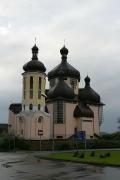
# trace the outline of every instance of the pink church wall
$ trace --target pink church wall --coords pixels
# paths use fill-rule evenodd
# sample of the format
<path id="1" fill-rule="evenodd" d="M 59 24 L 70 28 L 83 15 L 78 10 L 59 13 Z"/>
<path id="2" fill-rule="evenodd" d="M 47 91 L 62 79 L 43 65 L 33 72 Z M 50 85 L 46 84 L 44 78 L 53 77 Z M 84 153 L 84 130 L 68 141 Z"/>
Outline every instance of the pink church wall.
<path id="1" fill-rule="evenodd" d="M 73 114 L 76 104 L 70 103 L 66 103 L 66 137 L 68 137 L 74 134 L 75 130 L 75 129 L 77 126 L 77 121 L 73 116 Z"/>
<path id="2" fill-rule="evenodd" d="M 98 136 L 100 134 L 100 130 L 99 121 L 99 107 L 98 106 L 90 105 L 89 106 L 92 110 L 94 112 L 94 116 L 93 127 L 93 132 L 97 134 Z"/>

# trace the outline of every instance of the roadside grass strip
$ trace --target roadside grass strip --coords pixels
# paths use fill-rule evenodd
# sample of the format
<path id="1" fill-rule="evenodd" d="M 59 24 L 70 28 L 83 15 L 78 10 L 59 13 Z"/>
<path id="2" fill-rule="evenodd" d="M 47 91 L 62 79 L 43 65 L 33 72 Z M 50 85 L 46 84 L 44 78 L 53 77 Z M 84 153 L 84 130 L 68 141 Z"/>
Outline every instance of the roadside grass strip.
<path id="1" fill-rule="evenodd" d="M 95 164 L 102 165 L 103 165 L 120 166 L 120 150 L 95 150 L 97 151 L 93 150 L 95 151 L 81 151 L 67 152 L 61 153 L 63 152 L 57 153 L 52 153 L 48 155 L 48 158 L 53 159 L 59 160 L 70 161 L 85 163 Z"/>

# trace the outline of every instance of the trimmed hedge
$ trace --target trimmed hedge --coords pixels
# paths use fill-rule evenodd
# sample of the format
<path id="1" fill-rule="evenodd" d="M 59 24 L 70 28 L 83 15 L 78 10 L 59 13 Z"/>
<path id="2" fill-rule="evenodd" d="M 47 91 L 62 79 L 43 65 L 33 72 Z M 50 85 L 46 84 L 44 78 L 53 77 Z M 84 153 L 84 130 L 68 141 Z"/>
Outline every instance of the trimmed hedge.
<path id="1" fill-rule="evenodd" d="M 38 140 L 27 140 L 19 139 L 15 138 L 15 140 L 13 139 L 9 139 L 9 136 L 7 135 L 3 135 L 5 136 L 0 136 L 0 151 L 7 151 L 16 149 L 21 150 L 40 150 L 40 141 Z M 41 150 L 53 150 L 53 144 L 54 146 L 54 150 L 64 150 L 81 149 L 85 149 L 85 142 L 83 141 L 75 141 L 72 139 L 65 140 L 63 139 L 58 139 L 54 140 L 54 143 L 53 140 L 42 140 L 41 143 Z M 91 139 L 93 140 L 88 140 L 86 141 L 87 147 L 87 149 L 95 149 L 112 148 L 120 148 L 120 140 L 114 140 L 96 139 L 95 140 Z M 94 154 L 91 154 L 91 156 L 93 155 L 94 157 Z"/>

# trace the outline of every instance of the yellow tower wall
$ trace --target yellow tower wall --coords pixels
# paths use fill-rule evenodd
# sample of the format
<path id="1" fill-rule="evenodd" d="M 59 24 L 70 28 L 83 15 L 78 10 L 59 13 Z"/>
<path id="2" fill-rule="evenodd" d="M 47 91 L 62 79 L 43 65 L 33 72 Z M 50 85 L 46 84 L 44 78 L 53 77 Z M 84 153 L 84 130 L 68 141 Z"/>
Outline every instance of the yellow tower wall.
<path id="1" fill-rule="evenodd" d="M 44 107 L 45 105 L 45 89 L 46 79 L 46 75 L 45 73 L 35 72 L 26 72 L 22 74 L 23 76 L 23 88 L 22 93 L 23 91 L 22 96 L 22 103 L 23 107 L 25 105 L 26 107 L 30 105 L 28 104 L 32 104 L 34 106 L 38 106 L 38 104 L 39 104 Z M 33 77 L 33 98 L 30 98 L 30 77 Z M 41 78 L 41 98 L 38 98 L 39 82 L 39 78 Z M 24 96 L 24 90 L 25 92 L 25 99 Z"/>

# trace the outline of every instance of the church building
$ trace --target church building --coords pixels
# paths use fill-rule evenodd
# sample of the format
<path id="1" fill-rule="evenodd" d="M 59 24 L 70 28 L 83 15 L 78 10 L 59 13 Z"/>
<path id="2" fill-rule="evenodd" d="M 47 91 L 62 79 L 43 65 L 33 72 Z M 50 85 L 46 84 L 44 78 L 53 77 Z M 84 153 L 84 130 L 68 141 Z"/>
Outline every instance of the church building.
<path id="1" fill-rule="evenodd" d="M 61 57 L 61 62 L 53 69 L 46 75 L 46 67 L 42 62 L 38 60 L 38 52 L 39 50 L 35 43 L 32 49 L 32 59 L 23 66 L 24 71 L 22 75 L 23 76 L 22 93 L 22 103 L 14 103 L 9 106 L 9 117 L 8 122 L 9 132 L 13 133 L 16 136 L 28 140 L 39 140 L 40 138 L 44 140 L 55 139 L 67 139 L 72 137 L 82 131 L 84 131 L 87 139 L 93 139 L 98 137 L 100 133 L 100 126 L 102 122 L 103 114 L 103 107 L 104 105 L 101 101 L 100 95 L 92 89 L 90 85 L 90 77 L 85 77 L 85 86 L 81 89 L 80 82 L 80 72 L 67 62 L 68 49 L 64 46 L 60 51 Z M 46 89 L 46 81 L 47 77 L 49 82 L 49 89 Z"/>

